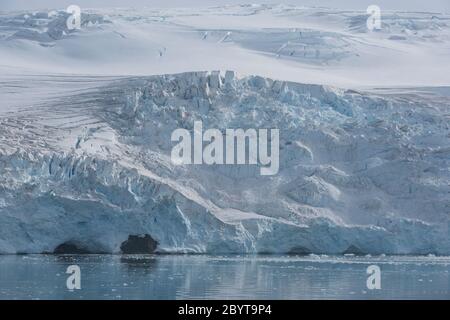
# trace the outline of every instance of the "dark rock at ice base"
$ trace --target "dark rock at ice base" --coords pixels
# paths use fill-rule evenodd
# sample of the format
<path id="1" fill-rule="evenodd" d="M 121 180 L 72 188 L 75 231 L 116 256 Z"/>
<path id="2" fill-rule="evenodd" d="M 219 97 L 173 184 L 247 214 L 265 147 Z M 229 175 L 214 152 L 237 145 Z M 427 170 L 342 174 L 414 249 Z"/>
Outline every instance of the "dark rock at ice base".
<path id="1" fill-rule="evenodd" d="M 158 244 L 150 235 L 146 234 L 147 235 L 130 235 L 126 241 L 121 244 L 121 252 L 125 254 L 148 254 L 153 253 L 156 249 Z"/>
<path id="2" fill-rule="evenodd" d="M 366 253 L 362 251 L 362 250 L 354 245 L 350 245 L 343 253 L 344 254 L 363 255 Z"/>
<path id="3" fill-rule="evenodd" d="M 56 254 L 88 254 L 93 253 L 88 250 L 84 248 L 80 247 L 73 243 L 67 242 L 66 242 L 59 245 L 54 249 L 53 253 Z"/>

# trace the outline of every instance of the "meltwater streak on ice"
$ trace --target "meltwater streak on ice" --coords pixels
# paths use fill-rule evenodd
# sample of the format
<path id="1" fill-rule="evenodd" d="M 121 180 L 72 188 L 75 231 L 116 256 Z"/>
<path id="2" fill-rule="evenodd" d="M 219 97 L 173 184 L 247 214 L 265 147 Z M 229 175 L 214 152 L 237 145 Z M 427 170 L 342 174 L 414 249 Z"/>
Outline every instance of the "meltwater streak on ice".
<path id="1" fill-rule="evenodd" d="M 25 256 L 0 256 L 0 299 L 450 299 L 450 257 L 387 257 L 251 256 L 211 256 L 167 255 L 122 256 L 100 255 L 78 256 L 29 255 Z M 68 276 L 65 272 L 69 265 L 78 265 L 81 270 L 81 290 L 69 291 L 66 287 L 66 280 Z M 367 276 L 366 268 L 374 263 L 381 268 L 381 290 L 369 290 L 366 285 Z"/>

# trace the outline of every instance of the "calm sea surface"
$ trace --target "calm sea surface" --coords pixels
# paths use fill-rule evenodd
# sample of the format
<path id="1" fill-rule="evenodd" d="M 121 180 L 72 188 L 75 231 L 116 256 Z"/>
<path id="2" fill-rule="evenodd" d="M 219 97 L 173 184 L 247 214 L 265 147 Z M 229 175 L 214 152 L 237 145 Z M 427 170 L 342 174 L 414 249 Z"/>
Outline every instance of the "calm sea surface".
<path id="1" fill-rule="evenodd" d="M 48 255 L 0 255 L 0 299 L 416 299 L 450 299 L 450 257 L 375 256 L 371 257 L 339 256 L 275 256 L 269 255 L 247 256 L 165 255 L 132 256 L 106 255 L 61 256 Z M 368 278 L 367 269 L 370 265 L 379 266 L 381 273 L 381 289 L 369 290 L 366 283 Z M 69 290 L 66 284 L 68 276 L 67 269 L 72 264 L 80 267 L 80 290 Z"/>

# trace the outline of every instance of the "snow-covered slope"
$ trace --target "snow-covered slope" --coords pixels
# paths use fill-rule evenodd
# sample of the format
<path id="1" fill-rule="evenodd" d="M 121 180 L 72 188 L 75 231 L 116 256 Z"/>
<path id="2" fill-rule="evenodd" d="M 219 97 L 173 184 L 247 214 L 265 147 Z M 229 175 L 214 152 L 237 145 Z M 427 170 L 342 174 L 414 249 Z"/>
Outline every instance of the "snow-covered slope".
<path id="1" fill-rule="evenodd" d="M 450 160 L 448 97 L 432 92 L 395 92 L 371 93 L 273 80 L 255 76 L 225 80 L 218 72 L 183 74 L 110 80 L 96 89 L 87 89 L 33 108 L 5 114 L 1 119 L 0 170 L 0 251 L 4 253 L 51 251 L 61 243 L 71 242 L 95 252 L 117 252 L 130 234 L 150 234 L 158 243 L 159 251 L 208 252 L 423 253 L 450 253 L 448 237 Z M 173 166 L 170 160 L 171 131 L 179 127 L 192 128 L 194 120 L 202 120 L 206 128 L 280 128 L 280 172 L 274 176 L 260 176 L 257 168 L 250 166 Z M 60 83 L 65 79 L 51 79 Z"/>
<path id="2" fill-rule="evenodd" d="M 382 10 L 382 30 L 370 32 L 366 26 L 367 15 L 365 11 L 347 11 L 323 8 L 309 8 L 281 5 L 242 5 L 200 9 L 114 9 L 92 10 L 82 8 L 81 30 L 67 30 L 65 23 L 68 16 L 65 12 L 21 12 L 0 14 L 0 64 L 12 68 L 26 68 L 34 73 L 50 73 L 128 75 L 151 75 L 209 70 L 234 70 L 244 75 L 259 75 L 275 79 L 349 87 L 374 86 L 413 86 L 448 85 L 450 81 L 449 53 L 450 49 L 450 16 L 444 13 L 408 12 L 391 12 Z"/>
<path id="3" fill-rule="evenodd" d="M 287 6 L 248 5 L 204 9 L 130 10 L 92 10 L 83 15 L 81 30 L 66 31 L 64 12 L 2 13 L 0 19 L 0 253 L 52 252 L 62 244 L 71 244 L 91 252 L 118 252 L 129 236 L 149 234 L 161 252 L 378 253 L 411 254 L 450 254 L 450 98 L 449 15 L 433 13 L 383 13 L 383 30 L 368 33 L 365 13 Z M 170 162 L 171 134 L 175 128 L 192 129 L 196 120 L 202 120 L 204 128 L 280 128 L 280 171 L 274 176 L 260 176 L 258 166 L 193 165 L 175 166 Z"/>

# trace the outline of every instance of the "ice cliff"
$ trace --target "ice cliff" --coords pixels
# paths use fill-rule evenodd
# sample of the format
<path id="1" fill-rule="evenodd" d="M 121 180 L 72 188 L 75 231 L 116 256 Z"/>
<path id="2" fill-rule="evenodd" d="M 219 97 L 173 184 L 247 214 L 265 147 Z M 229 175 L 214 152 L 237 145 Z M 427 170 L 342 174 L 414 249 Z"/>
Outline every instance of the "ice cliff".
<path id="1" fill-rule="evenodd" d="M 117 79 L 93 88 L 81 90 L 19 112 L 3 113 L 0 118 L 0 253 L 29 253 L 52 252 L 61 244 L 70 243 L 91 252 L 120 252 L 122 244 L 132 235 L 150 235 L 156 242 L 158 252 L 242 253 L 411 254 L 450 254 L 449 230 L 450 202 L 450 101 L 446 94 L 416 90 L 358 91 L 274 80 L 257 76 L 239 77 L 231 72 L 192 72 L 180 74 Z M 171 132 L 177 128 L 191 129 L 195 120 L 202 120 L 204 128 L 280 128 L 280 170 L 276 176 L 261 176 L 257 167 L 248 165 L 222 166 L 195 165 L 175 166 L 170 162 Z"/>

